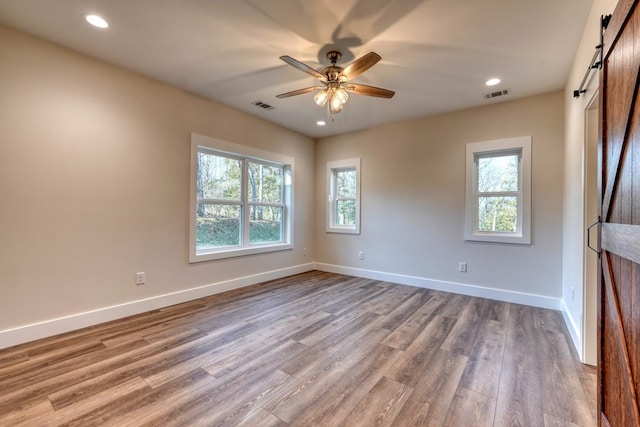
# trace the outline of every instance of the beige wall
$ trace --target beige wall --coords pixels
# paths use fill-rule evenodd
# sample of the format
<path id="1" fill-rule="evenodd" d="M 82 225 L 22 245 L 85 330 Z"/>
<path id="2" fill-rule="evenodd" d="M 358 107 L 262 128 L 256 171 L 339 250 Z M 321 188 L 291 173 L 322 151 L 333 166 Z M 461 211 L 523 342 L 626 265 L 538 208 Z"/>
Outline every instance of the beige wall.
<path id="1" fill-rule="evenodd" d="M 564 96 L 565 106 L 564 192 L 565 192 L 564 204 L 563 235 L 564 245 L 562 258 L 563 262 L 562 293 L 565 304 L 565 312 L 569 317 L 570 330 L 574 338 L 574 342 L 583 356 L 583 361 L 596 364 L 595 297 L 592 290 L 589 295 L 585 295 L 583 283 L 585 231 L 584 207 L 585 112 L 597 91 L 598 83 L 598 72 L 592 72 L 587 87 L 587 92 L 577 99 L 573 98 L 573 90 L 578 89 L 597 46 L 600 42 L 600 16 L 613 13 L 617 0 L 594 0 L 593 4 L 567 83 Z M 588 330 L 584 327 L 588 322 L 589 326 Z M 572 299 L 572 288 L 575 293 Z"/>
<path id="2" fill-rule="evenodd" d="M 316 248 L 317 262 L 372 271 L 376 271 L 503 290 L 509 292 L 540 295 L 559 299 L 561 295 L 563 127 L 563 92 L 555 92 L 540 96 L 379 127 L 320 140 L 316 147 Z M 465 242 L 463 238 L 465 179 L 465 143 L 526 135 L 532 135 L 532 246 Z M 340 235 L 325 233 L 326 161 L 362 157 L 362 235 Z M 458 261 L 468 262 L 468 273 L 458 273 Z M 360 250 L 365 251 L 365 259 L 359 262 L 357 255 Z"/>
<path id="3" fill-rule="evenodd" d="M 597 44 L 598 16 L 612 11 L 616 0 L 596 0 L 564 94 L 555 93 L 381 127 L 320 140 L 315 145 L 311 139 L 237 111 L 0 26 L 0 332 L 30 324 L 180 292 L 205 285 L 316 262 L 364 272 L 382 272 L 474 286 L 563 299 L 576 330 L 580 330 L 584 297 L 580 286 L 582 270 L 582 166 L 585 99 L 575 100 L 570 96 Z M 295 157 L 296 174 L 294 251 L 189 265 L 187 261 L 190 131 Z M 463 242 L 465 143 L 522 135 L 533 136 L 533 245 L 526 246 Z M 328 160 L 362 157 L 362 235 L 325 234 L 325 167 Z M 146 271 L 147 285 L 133 286 L 136 271 Z M 457 261 L 468 262 L 468 274 L 457 272 Z M 568 297 L 572 286 L 576 286 L 575 301 Z M 356 259 L 359 250 L 366 252 L 364 261 Z"/>
<path id="4" fill-rule="evenodd" d="M 0 26 L 0 320 L 0 331 L 205 285 L 303 264 L 314 258 L 313 210 L 314 140 L 212 102 Z M 295 158 L 295 250 L 188 265 L 189 160 L 191 132 L 284 154 Z M 146 272 L 147 284 L 135 287 L 134 274 L 139 271 Z M 309 255 L 304 258 L 302 248 L 308 248 Z"/>

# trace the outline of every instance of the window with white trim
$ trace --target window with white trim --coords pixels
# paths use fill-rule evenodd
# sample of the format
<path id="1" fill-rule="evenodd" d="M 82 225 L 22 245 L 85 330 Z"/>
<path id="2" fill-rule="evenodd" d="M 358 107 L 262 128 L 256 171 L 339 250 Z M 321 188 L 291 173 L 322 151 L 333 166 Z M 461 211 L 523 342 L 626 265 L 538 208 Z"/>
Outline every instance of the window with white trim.
<path id="1" fill-rule="evenodd" d="M 511 138 L 466 144 L 466 192 L 465 215 L 465 240 L 508 243 L 531 244 L 531 136 Z"/>
<path id="2" fill-rule="evenodd" d="M 327 163 L 327 187 L 328 191 L 327 204 L 327 221 L 326 232 L 360 234 L 360 158 L 352 159 L 337 161 L 331 161 Z"/>
<path id="3" fill-rule="evenodd" d="M 288 249 L 292 248 L 291 241 L 292 159 L 271 153 L 198 135 L 192 133 L 192 154 L 190 228 L 190 262 L 194 262 Z"/>

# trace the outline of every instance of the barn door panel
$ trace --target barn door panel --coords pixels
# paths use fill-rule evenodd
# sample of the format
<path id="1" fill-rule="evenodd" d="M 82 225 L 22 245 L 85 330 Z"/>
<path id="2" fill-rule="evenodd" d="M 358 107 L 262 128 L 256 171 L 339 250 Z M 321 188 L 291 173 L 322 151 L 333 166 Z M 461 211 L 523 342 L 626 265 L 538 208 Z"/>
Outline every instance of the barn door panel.
<path id="1" fill-rule="evenodd" d="M 601 199 L 601 262 L 599 278 L 600 316 L 599 387 L 600 423 L 614 427 L 640 426 L 639 396 L 640 390 L 640 96 L 640 8 L 637 0 L 620 0 L 605 36 L 601 92 L 602 130 L 599 150 L 600 166 L 599 188 Z"/>

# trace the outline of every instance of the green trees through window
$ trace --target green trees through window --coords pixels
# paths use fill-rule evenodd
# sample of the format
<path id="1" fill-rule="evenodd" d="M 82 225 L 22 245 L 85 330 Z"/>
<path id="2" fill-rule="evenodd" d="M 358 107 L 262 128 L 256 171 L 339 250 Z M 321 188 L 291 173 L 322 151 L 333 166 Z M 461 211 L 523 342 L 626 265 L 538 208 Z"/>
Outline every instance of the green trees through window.
<path id="1" fill-rule="evenodd" d="M 196 188 L 197 200 L 196 231 L 196 251 L 226 247 L 235 247 L 263 243 L 283 242 L 284 194 L 284 166 L 271 164 L 253 159 L 240 158 L 206 149 L 200 148 L 197 154 Z"/>
<path id="2" fill-rule="evenodd" d="M 505 232 L 513 232 L 517 231 L 519 189 L 518 176 L 519 155 L 515 153 L 508 154 L 480 155 L 477 159 L 478 204 L 478 231 Z"/>
<path id="3" fill-rule="evenodd" d="M 335 172 L 336 176 L 336 225 L 355 225 L 356 221 L 356 173 L 355 168 L 351 170 L 338 170 Z"/>
<path id="4" fill-rule="evenodd" d="M 248 160 L 248 171 L 247 188 L 249 212 L 249 243 L 259 243 L 276 242 L 282 240 L 282 220 L 284 207 L 283 200 L 283 168 L 254 162 Z"/>
<path id="5" fill-rule="evenodd" d="M 197 250 L 216 248 L 224 246 L 239 246 L 241 242 L 241 178 L 242 164 L 240 160 L 216 155 L 205 152 L 198 152 L 197 163 L 197 196 L 198 200 L 197 213 L 197 221 L 196 246 Z"/>
<path id="6" fill-rule="evenodd" d="M 327 223 L 326 232 L 360 234 L 360 158 L 349 159 L 333 161 L 327 162 L 327 188 L 328 192 L 327 215 Z"/>

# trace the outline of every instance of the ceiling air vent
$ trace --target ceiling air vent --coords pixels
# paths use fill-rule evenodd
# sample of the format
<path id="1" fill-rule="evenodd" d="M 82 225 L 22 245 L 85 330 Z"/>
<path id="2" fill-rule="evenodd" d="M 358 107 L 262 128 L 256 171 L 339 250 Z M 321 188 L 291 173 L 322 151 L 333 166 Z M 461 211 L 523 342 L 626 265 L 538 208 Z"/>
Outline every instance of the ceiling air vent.
<path id="1" fill-rule="evenodd" d="M 501 90 L 489 93 L 484 95 L 485 100 L 486 99 L 490 99 L 510 94 L 510 89 L 503 89 L 505 90 Z"/>
<path id="2" fill-rule="evenodd" d="M 259 100 L 258 101 L 252 102 L 252 104 L 267 110 L 271 110 L 275 108 L 276 107 L 274 107 Z"/>

